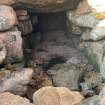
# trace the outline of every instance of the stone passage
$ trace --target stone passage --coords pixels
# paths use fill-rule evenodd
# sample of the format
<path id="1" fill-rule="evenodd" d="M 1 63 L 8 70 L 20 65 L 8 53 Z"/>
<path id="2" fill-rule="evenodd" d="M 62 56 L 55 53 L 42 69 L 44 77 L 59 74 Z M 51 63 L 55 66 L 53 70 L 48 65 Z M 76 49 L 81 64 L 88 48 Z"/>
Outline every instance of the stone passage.
<path id="1" fill-rule="evenodd" d="M 104 105 L 105 101 L 104 90 L 105 92 L 105 48 L 105 7 L 104 0 L 42 0 L 2 0 L 0 3 L 0 105 Z"/>

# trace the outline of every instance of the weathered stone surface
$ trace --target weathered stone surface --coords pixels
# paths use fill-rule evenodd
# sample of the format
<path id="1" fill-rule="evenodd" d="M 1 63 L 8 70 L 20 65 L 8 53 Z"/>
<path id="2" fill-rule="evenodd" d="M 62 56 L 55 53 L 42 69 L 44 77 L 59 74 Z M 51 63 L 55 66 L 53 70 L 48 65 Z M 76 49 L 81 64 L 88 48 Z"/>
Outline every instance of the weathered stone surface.
<path id="1" fill-rule="evenodd" d="M 104 57 L 105 53 L 105 48 L 104 51 L 102 62 L 100 66 L 100 72 L 103 78 L 105 78 L 105 55 Z"/>
<path id="2" fill-rule="evenodd" d="M 91 40 L 96 41 L 101 40 L 105 38 L 105 19 L 100 21 L 99 21 L 97 25 L 94 27 L 92 28 L 94 29 L 86 29 L 86 30 L 82 35 L 82 39 L 85 40 Z"/>
<path id="3" fill-rule="evenodd" d="M 84 72 L 80 78 L 81 81 L 80 81 L 80 86 L 81 86 L 81 88 L 84 95 L 88 95 L 89 93 L 94 94 L 96 91 L 97 90 L 97 92 L 99 92 L 99 90 L 98 89 L 95 89 L 95 87 L 99 88 L 100 86 L 102 86 L 102 76 L 100 75 L 100 73 L 97 73 L 96 71 L 92 71 L 92 70 L 91 71 L 84 71 Z M 94 90 L 95 89 L 95 90 Z"/>
<path id="4" fill-rule="evenodd" d="M 1 4 L 10 5 L 16 2 L 13 0 L 1 0 L 0 3 Z"/>
<path id="5" fill-rule="evenodd" d="M 33 32 L 33 28 L 32 23 L 30 19 L 30 17 L 27 12 L 26 10 L 17 10 L 16 12 L 19 23 L 18 21 L 18 27 L 19 29 L 22 33 L 22 35 L 26 35 L 32 33 Z"/>
<path id="6" fill-rule="evenodd" d="M 75 91 L 71 91 L 68 89 L 64 87 L 45 87 L 38 90 L 38 91 L 34 93 L 33 97 L 33 101 L 35 105 L 74 105 L 80 102 L 83 98 L 83 97 L 80 93 Z"/>
<path id="7" fill-rule="evenodd" d="M 36 12 L 55 12 L 62 11 L 70 9 L 75 9 L 76 8 L 78 4 L 81 0 L 74 0 L 76 1 L 72 0 L 31 0 L 33 1 L 27 0 L 3 0 L 5 1 L 0 1 L 0 4 L 8 4 L 9 5 L 14 4 L 15 7 L 23 9 L 25 8 L 26 9 L 30 9 L 35 11 Z"/>
<path id="8" fill-rule="evenodd" d="M 69 11 L 67 14 L 68 20 L 74 24 L 80 27 L 91 28 L 93 28 L 98 22 L 98 20 L 92 15 L 88 13 L 89 14 L 83 14 L 78 16 L 78 14 L 76 17 L 75 11 Z"/>
<path id="9" fill-rule="evenodd" d="M 28 8 L 32 9 L 37 12 L 54 12 L 63 11 L 68 9 L 72 9 L 76 8 L 76 7 L 81 0 L 74 0 L 76 1 L 72 0 L 32 0 L 34 1 L 27 0 L 17 0 L 16 3 L 16 7 L 24 8 Z"/>
<path id="10" fill-rule="evenodd" d="M 25 10 L 16 10 L 17 17 L 18 16 L 27 16 L 28 14 L 29 13 Z"/>
<path id="11" fill-rule="evenodd" d="M 82 40 L 87 41 L 92 40 L 90 33 L 91 33 L 92 29 L 86 29 L 82 34 L 81 39 L 84 39 Z"/>
<path id="12" fill-rule="evenodd" d="M 104 105 L 105 103 L 105 88 L 104 86 L 99 95 L 96 95 L 90 98 L 89 98 L 78 104 L 76 105 Z"/>
<path id="13" fill-rule="evenodd" d="M 33 70 L 29 68 L 23 68 L 25 69 L 17 68 L 20 69 L 12 72 L 8 70 L 1 71 L 0 74 L 0 93 L 4 92 L 8 92 L 6 91 L 10 92 L 15 93 L 13 94 L 24 95 L 25 94 L 27 90 L 27 86 L 32 78 Z"/>
<path id="14" fill-rule="evenodd" d="M 6 92 L 1 94 L 0 95 L 0 105 L 34 105 L 31 103 L 30 102 L 28 99 L 21 97 L 17 95 L 11 94 L 13 93 Z"/>
<path id="15" fill-rule="evenodd" d="M 105 85 L 100 92 L 99 97 L 99 103 L 100 105 L 104 105 L 105 103 Z"/>
<path id="16" fill-rule="evenodd" d="M 22 60 L 23 56 L 22 43 L 21 32 L 19 31 L 8 31 L 6 32 L 1 32 L 0 35 L 0 41 L 5 44 L 5 45 L 7 52 L 6 62 L 11 62 L 9 63 Z"/>
<path id="17" fill-rule="evenodd" d="M 33 31 L 33 27 L 31 22 L 28 18 L 28 20 L 24 20 L 25 19 L 23 16 L 24 19 L 23 19 L 24 21 L 19 21 L 19 28 L 22 33 L 22 35 L 26 35 L 32 33 Z M 22 20 L 22 18 L 20 19 Z"/>
<path id="18" fill-rule="evenodd" d="M 105 38 L 105 19 L 103 20 L 101 20 L 93 29 L 90 34 L 91 39 L 95 41 L 98 40 Z"/>
<path id="19" fill-rule="evenodd" d="M 60 65 L 59 67 L 59 65 L 54 68 L 54 67 L 49 70 L 48 69 L 48 74 L 52 76 L 53 82 L 55 86 L 62 86 L 66 87 L 70 89 L 78 90 L 78 85 L 79 87 L 78 82 L 80 77 L 83 71 L 81 69 L 81 71 L 76 69 L 76 67 L 75 67 L 69 63 L 67 64 L 62 64 L 62 66 Z M 74 59 L 76 59 L 75 57 Z M 79 62 L 81 62 L 80 60 Z"/>
<path id="20" fill-rule="evenodd" d="M 88 0 L 82 0 L 79 4 L 75 11 L 75 15 L 77 16 L 89 13 L 90 11 L 91 13 L 91 9 L 90 6 L 88 2 Z"/>
<path id="21" fill-rule="evenodd" d="M 67 28 L 69 35 L 70 33 L 76 35 L 81 35 L 83 33 L 81 28 L 78 26 L 74 24 L 71 23 L 73 22 L 68 21 L 67 24 Z"/>
<path id="22" fill-rule="evenodd" d="M 70 22 L 80 27 L 91 28 L 92 28 L 97 24 L 99 20 L 92 14 L 92 10 L 88 2 L 88 0 L 82 0 L 79 4 L 77 8 L 76 9 L 72 11 L 68 11 L 67 16 L 67 17 L 69 21 Z"/>
<path id="23" fill-rule="evenodd" d="M 9 29 L 13 27 L 13 26 L 17 24 L 17 19 L 16 14 L 12 7 L 3 5 L 0 5 L 0 31 L 4 31 Z"/>
<path id="24" fill-rule="evenodd" d="M 82 51 L 86 53 L 84 54 L 86 54 L 88 58 L 90 63 L 92 63 L 94 67 L 96 67 L 99 71 L 100 69 L 100 73 L 101 72 L 100 68 L 102 64 L 104 55 L 104 51 L 105 41 L 92 42 L 88 41 L 87 42 L 83 42 L 82 45 L 84 47 L 81 47 Z"/>
<path id="25" fill-rule="evenodd" d="M 98 102 L 98 95 L 96 95 L 90 98 L 87 98 L 87 99 L 78 104 L 75 105 L 99 105 Z"/>

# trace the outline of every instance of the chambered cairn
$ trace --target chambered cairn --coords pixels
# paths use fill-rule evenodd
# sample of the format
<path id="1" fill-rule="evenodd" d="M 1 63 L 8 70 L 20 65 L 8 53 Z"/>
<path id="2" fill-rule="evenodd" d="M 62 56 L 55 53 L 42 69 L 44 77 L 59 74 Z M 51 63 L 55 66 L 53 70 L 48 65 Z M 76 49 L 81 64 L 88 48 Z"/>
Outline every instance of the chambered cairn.
<path id="1" fill-rule="evenodd" d="M 105 90 L 105 5 L 104 0 L 42 0 L 0 0 L 0 105 L 105 105 L 105 98 L 104 94 Z"/>

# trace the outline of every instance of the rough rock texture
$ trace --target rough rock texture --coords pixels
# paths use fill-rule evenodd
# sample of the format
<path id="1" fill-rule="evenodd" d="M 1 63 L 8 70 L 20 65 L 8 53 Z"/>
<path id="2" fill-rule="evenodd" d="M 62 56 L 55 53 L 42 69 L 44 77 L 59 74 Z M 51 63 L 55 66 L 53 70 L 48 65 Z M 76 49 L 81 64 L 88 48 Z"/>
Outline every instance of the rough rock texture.
<path id="1" fill-rule="evenodd" d="M 28 90 L 27 90 L 26 94 L 28 98 L 28 99 L 32 100 L 32 99 L 34 92 L 35 92 L 39 89 L 46 86 L 53 86 L 52 80 L 50 78 L 47 74 L 48 73 L 46 73 L 41 70 L 37 68 L 35 68 L 33 74 L 32 78 L 28 86 Z"/>
<path id="2" fill-rule="evenodd" d="M 79 90 L 79 80 L 82 75 L 83 71 L 87 71 L 88 70 L 87 66 L 88 68 L 87 63 L 86 65 L 83 61 L 82 63 L 82 58 L 79 58 L 75 56 L 75 57 L 70 58 L 65 64 L 59 65 L 61 64 L 57 65 L 56 65 L 52 68 L 47 71 L 48 74 L 51 75 L 51 76 L 53 80 L 54 85 L 57 86 L 63 86 L 73 90 Z"/>
<path id="3" fill-rule="evenodd" d="M 5 45 L 7 52 L 6 60 L 5 61 L 10 63 L 13 62 L 14 62 L 22 60 L 23 56 L 22 43 L 21 32 L 19 31 L 9 31 L 5 32 L 1 32 L 0 35 L 0 40 L 4 45 L 5 43 Z"/>
<path id="4" fill-rule="evenodd" d="M 94 27 L 92 28 L 94 29 L 88 29 L 83 33 L 82 38 L 84 40 L 89 40 L 96 41 L 101 40 L 105 38 L 105 29 L 104 31 L 105 27 L 105 19 L 100 21 L 99 21 L 97 25 Z"/>
<path id="5" fill-rule="evenodd" d="M 13 27 L 13 26 L 17 24 L 17 19 L 16 14 L 12 7 L 3 5 L 0 5 L 0 31 L 4 31 L 9 29 Z"/>
<path id="6" fill-rule="evenodd" d="M 30 17 L 27 12 L 26 10 L 18 10 L 16 11 L 18 19 L 19 23 L 18 21 L 18 27 L 22 34 L 22 36 L 25 35 L 31 34 L 33 31 L 33 27 L 31 22 Z"/>
<path id="7" fill-rule="evenodd" d="M 9 93 L 10 92 L 7 92 L 0 94 L 0 105 L 34 105 L 31 103 L 30 102 L 28 99 L 20 97 L 20 96 Z"/>
<path id="8" fill-rule="evenodd" d="M 76 7 L 81 0 L 74 0 L 76 1 L 72 0 L 32 0 L 34 1 L 26 0 L 17 0 L 15 4 L 16 4 L 16 7 L 22 8 L 26 8 L 30 9 L 28 8 L 32 9 L 37 12 L 54 12 L 63 11 L 68 9 L 72 9 L 76 8 Z"/>
<path id="9" fill-rule="evenodd" d="M 100 73 L 101 72 L 100 68 L 102 64 L 104 55 L 104 51 L 105 41 L 103 40 L 104 41 L 92 42 L 83 42 L 81 46 L 81 49 L 84 53 L 85 51 L 86 56 L 89 58 L 89 62 L 92 63 L 94 67 L 96 67 L 99 71 L 100 69 Z"/>
<path id="10" fill-rule="evenodd" d="M 105 19 L 101 21 L 93 28 L 93 29 L 90 34 L 91 38 L 91 39 L 95 41 L 100 40 L 105 38 L 105 29 L 104 31 L 105 27 Z"/>
<path id="11" fill-rule="evenodd" d="M 25 94 L 27 90 L 27 86 L 32 78 L 33 70 L 29 68 L 24 68 L 26 69 L 17 68 L 19 69 L 15 71 L 15 68 L 14 71 L 6 70 L 0 72 L 0 93 L 8 91 L 11 92 L 15 93 L 13 94 L 24 95 Z"/>
<path id="12" fill-rule="evenodd" d="M 75 25 L 75 26 L 80 28 L 80 32 L 82 30 L 83 33 L 81 33 L 82 35 L 82 39 L 83 43 L 81 43 L 81 46 L 85 46 L 85 49 L 81 50 L 85 52 L 89 60 L 89 62 L 93 64 L 95 68 L 96 67 L 99 71 L 100 73 L 101 71 L 102 77 L 105 77 L 104 75 L 105 73 L 105 64 L 104 55 L 105 57 L 104 52 L 105 52 L 104 49 L 105 41 L 104 43 L 105 34 L 104 30 L 105 24 L 105 7 L 102 1 L 100 2 L 99 2 L 96 0 L 84 0 L 78 5 L 77 9 L 73 10 L 74 11 L 70 11 L 67 13 L 68 21 L 69 23 L 67 24 Z"/>
<path id="13" fill-rule="evenodd" d="M 74 105 L 80 102 L 83 98 L 83 97 L 79 92 L 71 91 L 68 89 L 64 87 L 45 87 L 38 90 L 38 91 L 34 93 L 33 97 L 33 101 L 35 105 Z"/>
<path id="14" fill-rule="evenodd" d="M 79 80 L 80 84 L 81 87 L 82 91 L 82 92 L 84 95 L 88 95 L 90 92 L 92 94 L 99 93 L 99 92 L 101 89 L 100 85 L 101 87 L 103 85 L 102 81 L 103 82 L 102 77 L 99 72 L 98 74 L 96 71 L 90 70 L 92 71 L 84 71 L 84 72 L 80 78 L 80 82 Z"/>
<path id="15" fill-rule="evenodd" d="M 90 13 L 80 15 L 76 15 L 75 11 L 69 11 L 67 14 L 68 20 L 74 24 L 75 24 L 80 27 L 91 28 L 93 28 L 98 22 L 98 21 L 93 15 L 89 14 Z"/>
<path id="16" fill-rule="evenodd" d="M 87 99 L 78 104 L 75 105 L 92 105 L 90 104 L 95 105 L 99 105 L 98 102 L 98 95 L 96 95 L 90 98 L 87 98 Z"/>
<path id="17" fill-rule="evenodd" d="M 78 105 L 104 105 L 105 103 L 105 88 L 104 86 L 99 95 L 96 95 L 92 97 L 85 100 L 79 104 L 75 104 Z"/>
<path id="18" fill-rule="evenodd" d="M 26 8 L 24 9 L 29 9 L 33 10 L 37 12 L 45 12 L 43 13 L 48 12 L 55 12 L 62 11 L 70 9 L 72 9 L 76 8 L 78 4 L 81 0 L 74 0 L 76 1 L 72 0 L 30 0 L 32 1 L 28 0 L 3 0 L 5 1 L 0 1 L 0 4 L 8 4 L 9 5 L 14 4 L 16 8 L 22 8 L 20 9 Z"/>
<path id="19" fill-rule="evenodd" d="M 1 2 L 0 0 L 0 4 L 10 5 L 14 3 L 16 1 L 12 0 L 2 0 Z"/>

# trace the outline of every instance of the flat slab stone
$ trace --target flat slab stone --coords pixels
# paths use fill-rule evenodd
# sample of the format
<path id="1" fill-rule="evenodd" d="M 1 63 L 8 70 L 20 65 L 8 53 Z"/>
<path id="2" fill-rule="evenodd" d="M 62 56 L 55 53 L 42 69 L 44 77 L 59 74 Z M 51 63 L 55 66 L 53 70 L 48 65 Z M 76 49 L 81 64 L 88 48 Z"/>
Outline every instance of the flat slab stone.
<path id="1" fill-rule="evenodd" d="M 70 9 L 75 9 L 77 6 L 79 2 L 80 1 L 82 0 L 3 0 L 5 1 L 0 1 L 0 4 L 10 4 L 8 5 L 13 4 L 15 4 L 13 5 L 19 8 L 19 9 L 22 8 L 26 8 L 34 10 L 34 12 L 44 12 L 42 13 L 49 12 L 55 12 L 62 11 Z"/>

